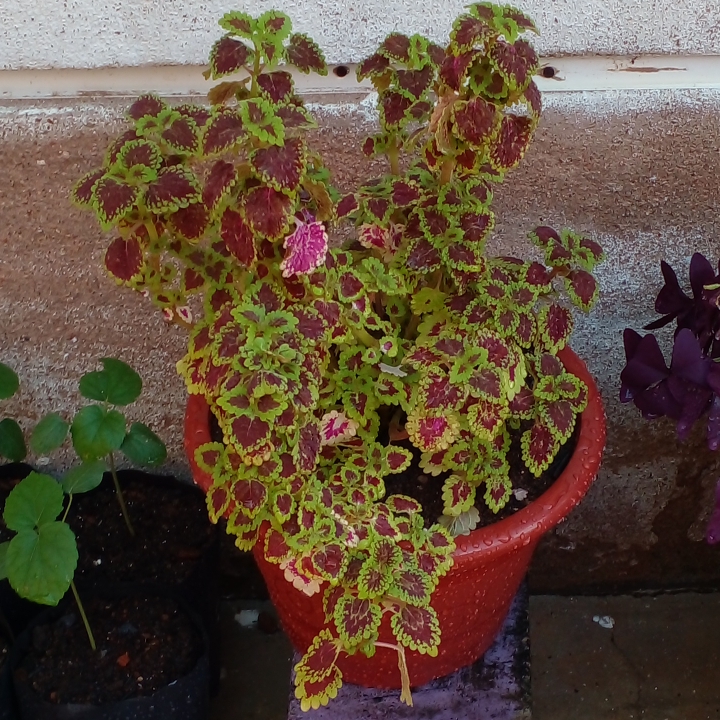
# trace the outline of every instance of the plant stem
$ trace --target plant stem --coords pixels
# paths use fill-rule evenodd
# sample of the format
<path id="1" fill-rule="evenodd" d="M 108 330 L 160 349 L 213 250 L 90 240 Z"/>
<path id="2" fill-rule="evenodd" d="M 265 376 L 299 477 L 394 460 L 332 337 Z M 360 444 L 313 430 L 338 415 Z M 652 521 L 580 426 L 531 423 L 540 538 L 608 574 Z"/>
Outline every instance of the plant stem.
<path id="1" fill-rule="evenodd" d="M 413 703 L 407 666 L 404 647 L 387 643 L 375 641 L 375 646 L 396 650 L 398 654 L 398 665 L 401 675 L 402 690 L 400 701 L 411 707 Z"/>
<path id="2" fill-rule="evenodd" d="M 73 581 L 71 581 L 70 585 L 87 633 L 91 647 L 94 652 L 97 648 L 96 643 L 91 629 L 83 606 L 75 585 Z"/>
<path id="3" fill-rule="evenodd" d="M 449 183 L 452 179 L 455 163 L 454 159 L 448 158 L 443 162 L 441 170 L 440 184 L 445 185 Z"/>
<path id="4" fill-rule="evenodd" d="M 387 156 L 390 163 L 391 174 L 395 176 L 400 176 L 399 157 L 399 148 L 397 144 L 393 142 L 393 145 L 387 149 Z"/>
<path id="5" fill-rule="evenodd" d="M 71 493 L 68 497 L 68 503 L 65 509 L 65 511 L 62 518 L 62 522 L 65 522 L 71 505 L 72 503 L 73 496 Z"/>
<path id="6" fill-rule="evenodd" d="M 116 491 L 116 496 L 118 500 L 126 525 L 131 536 L 135 537 L 135 532 L 130 520 L 129 515 L 120 486 L 115 466 L 113 454 L 112 451 L 109 455 L 109 459 L 110 469 Z"/>

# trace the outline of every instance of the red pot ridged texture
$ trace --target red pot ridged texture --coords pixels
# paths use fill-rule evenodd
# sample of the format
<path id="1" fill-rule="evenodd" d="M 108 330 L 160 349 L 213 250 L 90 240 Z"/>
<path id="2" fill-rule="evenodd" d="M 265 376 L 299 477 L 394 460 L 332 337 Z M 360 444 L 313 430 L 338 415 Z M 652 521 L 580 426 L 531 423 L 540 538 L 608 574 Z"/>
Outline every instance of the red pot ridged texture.
<path id="1" fill-rule="evenodd" d="M 586 493 L 598 472 L 605 443 L 605 415 L 597 386 L 583 362 L 568 348 L 558 353 L 566 369 L 582 379 L 589 388 L 588 406 L 582 415 L 577 446 L 567 466 L 555 483 L 539 498 L 524 509 L 501 521 L 456 538 L 453 567 L 440 581 L 433 595 L 432 604 L 438 614 L 441 631 L 441 642 L 436 658 L 407 650 L 406 655 L 411 685 L 419 686 L 474 662 L 489 648 L 501 627 L 520 584 L 527 571 L 534 551 L 543 534 L 561 522 Z M 322 592 L 310 597 L 295 589 L 284 578 L 283 571 L 263 558 L 261 542 L 257 544 L 254 553 L 284 628 L 296 649 L 304 652 L 324 624 Z M 344 681 L 369 687 L 401 688 L 396 651 L 380 647 L 370 660 L 360 653 L 353 656 L 341 655 L 338 661 Z M 185 446 L 196 483 L 206 491 L 211 483 L 211 477 L 199 469 L 194 458 L 195 449 L 210 440 L 208 405 L 202 396 L 189 396 L 185 427 Z M 387 614 L 381 626 L 380 641 L 394 643 Z"/>

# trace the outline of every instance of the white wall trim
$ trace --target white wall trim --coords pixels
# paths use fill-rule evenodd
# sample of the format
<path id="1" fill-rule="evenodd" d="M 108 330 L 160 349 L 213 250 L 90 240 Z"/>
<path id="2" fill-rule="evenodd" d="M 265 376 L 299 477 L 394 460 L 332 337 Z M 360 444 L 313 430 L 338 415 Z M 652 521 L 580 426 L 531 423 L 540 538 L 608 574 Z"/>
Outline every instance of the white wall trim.
<path id="1" fill-rule="evenodd" d="M 572 56 L 542 59 L 542 68 L 553 68 L 554 76 L 549 79 L 541 76 L 536 79 L 542 92 L 567 92 L 621 90 L 645 90 L 720 89 L 720 55 L 644 55 L 640 56 Z M 143 92 L 155 92 L 163 96 L 181 96 L 204 95 L 212 84 L 202 77 L 202 66 L 157 66 L 84 69 L 30 70 L 0 70 L 0 100 L 20 100 L 93 97 L 121 97 L 134 96 Z M 326 77 L 295 73 L 296 86 L 302 94 L 327 94 L 340 95 L 366 92 L 370 87 L 369 83 L 358 84 L 355 78 L 355 65 L 334 66 Z M 345 69 L 349 70 L 345 76 L 338 76 Z"/>

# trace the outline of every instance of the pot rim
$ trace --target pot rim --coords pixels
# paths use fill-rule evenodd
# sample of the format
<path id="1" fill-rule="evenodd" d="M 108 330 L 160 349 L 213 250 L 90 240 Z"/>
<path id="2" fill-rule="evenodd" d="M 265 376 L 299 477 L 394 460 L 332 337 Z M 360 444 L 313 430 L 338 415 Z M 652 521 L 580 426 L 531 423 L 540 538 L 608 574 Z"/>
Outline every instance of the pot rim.
<path id="1" fill-rule="evenodd" d="M 584 362 L 567 346 L 557 354 L 567 370 L 584 381 L 588 389 L 587 407 L 580 417 L 580 431 L 575 449 L 566 467 L 554 483 L 537 499 L 523 509 L 504 519 L 455 538 L 456 548 L 453 554 L 455 570 L 477 562 L 478 551 L 487 558 L 512 552 L 517 548 L 537 541 L 541 535 L 560 522 L 583 497 L 594 480 L 599 469 L 606 438 L 606 426 L 604 408 L 598 387 Z M 211 476 L 199 468 L 194 455 L 195 451 L 200 445 L 211 442 L 209 422 L 205 420 L 208 403 L 202 395 L 190 394 L 186 408 L 184 445 L 195 483 L 206 492 L 212 483 Z"/>

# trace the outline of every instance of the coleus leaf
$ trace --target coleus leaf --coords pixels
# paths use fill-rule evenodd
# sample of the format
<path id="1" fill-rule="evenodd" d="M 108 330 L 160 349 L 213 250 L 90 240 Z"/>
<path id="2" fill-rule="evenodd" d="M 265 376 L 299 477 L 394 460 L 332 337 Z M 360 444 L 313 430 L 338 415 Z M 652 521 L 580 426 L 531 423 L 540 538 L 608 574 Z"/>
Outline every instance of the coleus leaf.
<path id="1" fill-rule="evenodd" d="M 250 480 L 238 480 L 233 483 L 230 489 L 234 503 L 238 507 L 242 508 L 243 513 L 252 519 L 263 507 L 267 500 L 267 489 L 263 483 L 257 480 Z"/>
<path id="2" fill-rule="evenodd" d="M 444 449 L 450 446 L 457 436 L 459 429 L 459 423 L 453 415 L 444 416 L 440 415 L 424 415 L 414 414 L 409 416 L 406 425 L 406 429 L 413 445 L 424 452 Z"/>
<path id="3" fill-rule="evenodd" d="M 542 422 L 537 419 L 532 428 L 524 432 L 521 438 L 522 458 L 529 470 L 538 478 L 550 465 L 557 454 L 560 444 L 549 428 Z"/>
<path id="4" fill-rule="evenodd" d="M 295 222 L 296 226 L 294 231 L 286 237 L 283 245 L 286 250 L 286 254 L 280 266 L 283 277 L 289 277 L 295 275 L 307 275 L 324 263 L 328 248 L 328 238 L 324 224 L 313 220 L 305 222 L 296 217 Z"/>
<path id="5" fill-rule="evenodd" d="M 179 236 L 191 242 L 196 242 L 203 237 L 209 225 L 210 217 L 207 207 L 202 202 L 198 202 L 179 209 L 167 219 Z"/>
<path id="6" fill-rule="evenodd" d="M 454 22 L 450 37 L 453 44 L 458 51 L 465 51 L 470 49 L 479 44 L 483 44 L 491 37 L 492 33 L 491 28 L 483 21 L 469 14 L 465 14 L 458 17 Z"/>
<path id="7" fill-rule="evenodd" d="M 298 431 L 296 442 L 293 448 L 293 458 L 299 469 L 308 472 L 312 471 L 315 467 L 317 463 L 321 446 L 321 436 L 319 424 L 315 422 L 309 422 Z"/>
<path id="8" fill-rule="evenodd" d="M 317 123 L 307 109 L 303 106 L 292 104 L 287 104 L 276 108 L 276 115 L 281 121 L 286 130 L 307 130 L 317 128 Z"/>
<path id="9" fill-rule="evenodd" d="M 227 249 L 238 262 L 245 267 L 252 268 L 256 259 L 256 247 L 252 230 L 240 213 L 228 208 L 223 214 L 220 229 L 220 235 Z"/>
<path id="10" fill-rule="evenodd" d="M 206 156 L 211 156 L 226 151 L 247 138 L 247 134 L 243 121 L 236 109 L 221 107 L 214 109 L 210 118 L 204 128 L 202 138 L 203 151 Z"/>
<path id="11" fill-rule="evenodd" d="M 256 20 L 246 13 L 238 11 L 234 11 L 225 14 L 219 21 L 218 25 L 229 33 L 250 39 L 252 39 L 256 29 Z"/>
<path id="12" fill-rule="evenodd" d="M 173 150 L 182 154 L 193 154 L 198 152 L 200 148 L 200 135 L 199 130 L 194 120 L 188 117 L 180 116 L 173 121 L 162 133 L 161 137 L 168 145 Z"/>
<path id="13" fill-rule="evenodd" d="M 483 498 L 487 506 L 495 513 L 499 512 L 507 503 L 510 498 L 512 490 L 512 486 L 509 478 L 500 476 L 492 476 L 485 479 L 486 490 Z"/>
<path id="14" fill-rule="evenodd" d="M 398 86 L 403 90 L 409 93 L 413 98 L 417 99 L 421 97 L 430 86 L 434 75 L 434 71 L 431 65 L 426 65 L 422 68 L 417 70 L 401 70 L 397 71 L 397 78 Z"/>
<path id="15" fill-rule="evenodd" d="M 572 333 L 574 323 L 572 314 L 568 309 L 553 303 L 540 309 L 537 316 L 538 330 L 538 335 L 542 342 L 544 349 L 554 353 L 565 347 Z"/>
<path id="16" fill-rule="evenodd" d="M 300 700 L 301 708 L 303 712 L 326 705 L 332 699 L 336 697 L 339 689 L 342 685 L 342 674 L 335 662 L 340 649 L 340 642 L 333 638 L 329 630 L 324 627 L 314 639 L 312 644 L 306 651 L 301 660 L 295 667 L 295 695 Z"/>
<path id="17" fill-rule="evenodd" d="M 408 448 L 404 448 L 400 446 L 389 445 L 384 449 L 383 462 L 383 472 L 389 474 L 394 474 L 402 472 L 410 466 L 413 457 L 412 453 Z"/>
<path id="18" fill-rule="evenodd" d="M 502 120 L 499 135 L 491 150 L 490 160 L 493 168 L 502 172 L 506 171 L 516 166 L 522 158 L 531 140 L 535 127 L 534 121 L 530 118 L 522 116 L 506 115 Z"/>
<path id="19" fill-rule="evenodd" d="M 595 303 L 599 295 L 599 287 L 597 282 L 593 276 L 587 271 L 578 269 L 570 272 L 565 278 L 565 287 L 572 302 L 578 307 L 586 312 L 590 310 Z"/>
<path id="20" fill-rule="evenodd" d="M 422 506 L 416 499 L 403 495 L 393 495 L 386 498 L 385 503 L 390 509 L 392 511 L 396 513 L 405 513 L 411 515 L 418 513 L 422 511 Z"/>
<path id="21" fill-rule="evenodd" d="M 126 114 L 129 119 L 133 121 L 137 121 L 145 117 L 158 117 L 162 112 L 168 108 L 167 104 L 156 95 L 150 94 L 144 94 L 137 98 L 131 105 Z"/>
<path id="22" fill-rule="evenodd" d="M 271 240 L 276 240 L 284 234 L 288 226 L 293 205 L 293 200 L 289 196 L 270 187 L 258 186 L 245 193 L 243 200 L 243 207 L 246 218 L 254 232 Z"/>
<path id="23" fill-rule="evenodd" d="M 228 35 L 222 38 L 215 43 L 211 50 L 209 59 L 212 79 L 217 79 L 231 74 L 236 72 L 248 64 L 253 62 L 254 53 L 245 43 Z"/>
<path id="24" fill-rule="evenodd" d="M 409 92 L 402 90 L 391 90 L 383 93 L 380 97 L 381 120 L 386 128 L 397 128 L 412 119 L 412 115 L 408 112 L 413 105 L 415 100 Z"/>
<path id="25" fill-rule="evenodd" d="M 238 174 L 233 164 L 219 159 L 212 167 L 205 183 L 202 196 L 202 200 L 206 207 L 212 212 L 217 208 L 222 200 L 227 197 L 237 181 Z"/>
<path id="26" fill-rule="evenodd" d="M 174 166 L 163 168 L 158 174 L 157 179 L 148 186 L 145 195 L 145 205 L 152 211 L 157 213 L 174 212 L 181 208 L 187 207 L 191 203 L 201 200 L 201 192 L 199 182 L 192 171 L 183 167 Z"/>
<path id="27" fill-rule="evenodd" d="M 321 75 L 327 75 L 327 67 L 324 56 L 320 48 L 311 38 L 303 34 L 296 33 L 290 36 L 288 45 L 285 50 L 285 58 L 288 63 L 295 66 L 300 71 L 307 74 L 313 71 Z"/>
<path id="28" fill-rule="evenodd" d="M 422 654 L 433 656 L 437 655 L 437 649 L 440 642 L 440 631 L 439 622 L 435 610 L 431 607 L 415 607 L 411 605 L 407 605 L 391 616 L 391 627 L 398 640 L 402 645 Z"/>
<path id="29" fill-rule="evenodd" d="M 490 51 L 490 57 L 500 75 L 506 80 L 513 89 L 524 89 L 538 68 L 538 58 L 532 46 L 524 40 L 518 40 L 513 43 L 509 43 L 502 40 L 497 40 Z"/>
<path id="30" fill-rule="evenodd" d="M 105 266 L 109 273 L 119 280 L 126 282 L 138 275 L 142 269 L 144 262 L 143 254 L 140 244 L 135 236 L 132 236 L 127 239 L 117 238 L 111 243 L 106 252 L 104 261 Z"/>
<path id="31" fill-rule="evenodd" d="M 356 645 L 365 641 L 376 638 L 382 617 L 382 611 L 380 606 L 369 599 L 356 598 L 351 595 L 345 595 L 340 598 L 335 606 L 334 615 L 335 626 L 340 637 L 346 647 Z"/>
<path id="32" fill-rule="evenodd" d="M 443 83 L 453 90 L 458 92 L 465 78 L 466 74 L 474 59 L 477 57 L 478 53 L 474 51 L 468 51 L 456 53 L 448 53 L 445 57 L 440 67 L 439 76 Z"/>
<path id="33" fill-rule="evenodd" d="M 365 78 L 380 75 L 387 71 L 390 66 L 390 61 L 388 57 L 379 53 L 375 53 L 362 61 L 358 66 L 356 74 L 359 83 Z"/>
<path id="34" fill-rule="evenodd" d="M 385 57 L 390 60 L 394 60 L 404 64 L 410 62 L 410 49 L 411 45 L 410 40 L 405 34 L 394 32 L 389 34 L 381 44 L 378 50 L 378 54 Z"/>
<path id="35" fill-rule="evenodd" d="M 467 417 L 470 427 L 477 436 L 489 441 L 496 437 L 503 427 L 506 418 L 509 412 L 507 405 L 489 400 L 485 399 L 479 399 L 468 408 Z"/>
<path id="36" fill-rule="evenodd" d="M 86 208 L 91 206 L 93 197 L 93 189 L 95 185 L 105 174 L 105 169 L 101 168 L 92 171 L 83 176 L 73 187 L 71 194 L 71 199 L 78 207 Z"/>
<path id="37" fill-rule="evenodd" d="M 453 108 L 453 116 L 458 135 L 463 140 L 467 142 L 472 148 L 482 148 L 497 133 L 502 117 L 495 105 L 478 97 L 468 101 L 458 101 Z"/>
<path id="38" fill-rule="evenodd" d="M 294 86 L 291 74 L 285 71 L 277 71 L 273 72 L 260 74 L 257 78 L 257 84 L 261 91 L 268 99 L 274 103 L 280 103 L 291 97 L 294 93 Z"/>
<path id="39" fill-rule="evenodd" d="M 256 150 L 250 157 L 250 162 L 260 178 L 268 185 L 279 190 L 295 190 L 299 185 L 305 170 L 306 156 L 304 141 L 298 138 L 287 139 L 284 144 L 278 146 L 274 145 Z"/>
<path id="40" fill-rule="evenodd" d="M 556 399 L 550 402 L 545 402 L 540 405 L 540 416 L 545 426 L 558 441 L 561 444 L 567 441 L 572 434 L 575 425 L 576 411 L 573 403 L 568 400 Z"/>
<path id="41" fill-rule="evenodd" d="M 323 416 L 320 429 L 322 445 L 334 445 L 348 440 L 356 435 L 358 424 L 357 422 L 349 418 L 343 413 L 339 413 L 333 410 Z"/>
<path id="42" fill-rule="evenodd" d="M 457 516 L 464 512 L 474 505 L 475 499 L 475 488 L 471 485 L 461 476 L 453 474 L 446 478 L 443 484 L 442 496 L 443 502 L 443 513 L 447 515 Z"/>
<path id="43" fill-rule="evenodd" d="M 135 206 L 139 193 L 138 188 L 127 184 L 108 175 L 104 175 L 101 179 L 97 180 L 92 189 L 92 203 L 104 228 L 108 228 L 127 214 Z"/>

